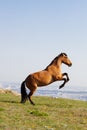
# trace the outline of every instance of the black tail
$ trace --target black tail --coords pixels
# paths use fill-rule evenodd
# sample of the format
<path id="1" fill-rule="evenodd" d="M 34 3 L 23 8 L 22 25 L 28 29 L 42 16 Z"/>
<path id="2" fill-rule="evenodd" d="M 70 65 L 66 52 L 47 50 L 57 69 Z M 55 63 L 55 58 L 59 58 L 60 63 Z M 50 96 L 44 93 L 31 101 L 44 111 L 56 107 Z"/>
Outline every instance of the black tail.
<path id="1" fill-rule="evenodd" d="M 26 90 L 25 85 L 25 81 L 23 81 L 21 85 L 21 103 L 25 103 L 28 96 Z"/>

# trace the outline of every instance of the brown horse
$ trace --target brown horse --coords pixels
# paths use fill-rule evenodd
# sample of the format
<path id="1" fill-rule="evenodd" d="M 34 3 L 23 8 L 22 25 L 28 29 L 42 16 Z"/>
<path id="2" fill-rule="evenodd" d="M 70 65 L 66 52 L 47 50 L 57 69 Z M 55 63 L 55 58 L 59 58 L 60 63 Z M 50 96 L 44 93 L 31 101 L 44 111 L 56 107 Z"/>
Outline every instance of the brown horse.
<path id="1" fill-rule="evenodd" d="M 62 85 L 59 88 L 59 89 L 63 87 L 65 86 L 63 85 L 67 84 L 65 83 L 69 81 L 69 78 L 67 73 L 61 73 L 61 64 L 63 63 L 69 66 L 73 65 L 72 64 L 68 57 L 66 53 L 62 53 L 60 54 L 56 57 L 54 59 L 44 70 L 31 74 L 25 79 L 21 85 L 21 103 L 25 103 L 27 99 L 29 99 L 31 103 L 31 104 L 35 105 L 31 99 L 31 97 L 34 93 L 37 88 L 37 87 L 44 86 L 45 86 L 52 83 L 56 81 L 62 81 L 62 80 L 64 81 Z M 26 87 L 30 90 L 29 95 L 27 94 L 25 86 L 26 84 Z"/>

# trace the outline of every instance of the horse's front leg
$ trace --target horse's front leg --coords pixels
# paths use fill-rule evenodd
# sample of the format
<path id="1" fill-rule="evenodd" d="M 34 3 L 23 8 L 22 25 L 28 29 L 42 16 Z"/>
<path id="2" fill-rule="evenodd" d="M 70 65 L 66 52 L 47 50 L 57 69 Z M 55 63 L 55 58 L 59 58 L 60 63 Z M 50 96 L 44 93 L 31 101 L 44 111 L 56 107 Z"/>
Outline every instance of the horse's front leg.
<path id="1" fill-rule="evenodd" d="M 63 73 L 62 76 L 64 77 L 65 75 L 67 79 L 66 79 L 68 83 L 69 79 L 69 77 L 67 73 Z"/>
<path id="2" fill-rule="evenodd" d="M 67 81 L 68 83 L 69 79 L 69 78 L 67 73 L 63 73 L 62 76 L 62 77 L 66 76 L 66 78 L 64 78 L 60 79 L 64 81 L 62 85 L 60 85 L 59 90 L 60 88 L 61 90 L 62 86 L 63 88 Z"/>
<path id="3" fill-rule="evenodd" d="M 60 90 L 63 86 L 64 88 L 64 84 L 65 85 L 67 81 L 66 78 L 61 79 L 64 80 L 63 85 L 62 83 L 59 87 Z"/>

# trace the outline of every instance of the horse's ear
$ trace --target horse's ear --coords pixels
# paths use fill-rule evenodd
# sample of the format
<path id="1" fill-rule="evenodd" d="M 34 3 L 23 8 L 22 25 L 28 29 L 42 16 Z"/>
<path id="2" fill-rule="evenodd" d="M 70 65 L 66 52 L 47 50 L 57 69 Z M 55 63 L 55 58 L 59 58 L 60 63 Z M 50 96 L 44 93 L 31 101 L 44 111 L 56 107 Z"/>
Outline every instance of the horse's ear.
<path id="1" fill-rule="evenodd" d="M 60 55 L 63 56 L 63 53 L 61 51 Z"/>
<path id="2" fill-rule="evenodd" d="M 67 54 L 66 53 L 62 53 L 64 57 L 65 55 L 67 58 Z"/>
<path id="3" fill-rule="evenodd" d="M 66 53 L 62 53 L 59 55 L 63 56 L 67 56 L 67 54 Z"/>

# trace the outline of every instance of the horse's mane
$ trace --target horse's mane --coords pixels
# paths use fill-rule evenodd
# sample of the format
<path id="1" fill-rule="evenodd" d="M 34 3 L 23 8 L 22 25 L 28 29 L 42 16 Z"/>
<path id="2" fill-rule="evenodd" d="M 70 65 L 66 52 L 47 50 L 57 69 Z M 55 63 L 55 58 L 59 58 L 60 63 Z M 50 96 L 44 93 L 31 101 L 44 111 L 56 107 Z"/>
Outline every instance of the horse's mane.
<path id="1" fill-rule="evenodd" d="M 58 60 L 59 57 L 64 55 L 67 56 L 67 54 L 65 53 L 60 53 L 59 55 L 55 57 L 52 61 L 46 68 L 47 70 L 48 66 L 50 66 L 51 65 Z"/>

